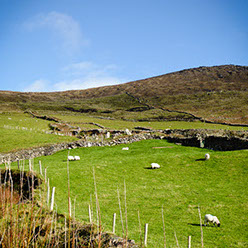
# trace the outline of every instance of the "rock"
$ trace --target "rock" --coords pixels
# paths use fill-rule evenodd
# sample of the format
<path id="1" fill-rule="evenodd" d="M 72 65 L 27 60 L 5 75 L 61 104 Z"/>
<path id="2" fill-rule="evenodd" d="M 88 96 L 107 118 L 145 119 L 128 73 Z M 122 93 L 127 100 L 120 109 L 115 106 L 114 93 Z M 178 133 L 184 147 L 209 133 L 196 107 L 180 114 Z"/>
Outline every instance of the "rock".
<path id="1" fill-rule="evenodd" d="M 125 129 L 125 133 L 128 135 L 132 135 L 132 133 L 129 129 Z"/>

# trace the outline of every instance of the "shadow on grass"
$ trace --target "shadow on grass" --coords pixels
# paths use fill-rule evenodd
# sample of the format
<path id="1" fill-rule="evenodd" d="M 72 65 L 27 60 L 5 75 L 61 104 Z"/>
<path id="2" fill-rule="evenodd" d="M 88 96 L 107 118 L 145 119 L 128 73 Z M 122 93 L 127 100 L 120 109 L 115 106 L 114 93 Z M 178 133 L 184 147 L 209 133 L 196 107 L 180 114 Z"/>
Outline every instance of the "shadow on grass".
<path id="1" fill-rule="evenodd" d="M 197 226 L 199 226 L 200 228 L 200 224 L 190 223 L 188 223 L 188 225 Z M 204 226 L 204 225 L 203 224 L 203 226 Z"/>
<path id="2" fill-rule="evenodd" d="M 194 161 L 206 161 L 206 159 L 204 158 L 200 158 L 202 159 L 197 159 Z"/>
<path id="3" fill-rule="evenodd" d="M 144 167 L 144 169 L 151 170 L 157 170 L 150 167 Z"/>
<path id="4" fill-rule="evenodd" d="M 201 225 L 200 224 L 192 223 L 188 223 L 188 225 L 195 226 L 196 226 L 200 227 Z M 202 227 L 215 227 L 210 225 L 205 226 L 203 223 Z"/>

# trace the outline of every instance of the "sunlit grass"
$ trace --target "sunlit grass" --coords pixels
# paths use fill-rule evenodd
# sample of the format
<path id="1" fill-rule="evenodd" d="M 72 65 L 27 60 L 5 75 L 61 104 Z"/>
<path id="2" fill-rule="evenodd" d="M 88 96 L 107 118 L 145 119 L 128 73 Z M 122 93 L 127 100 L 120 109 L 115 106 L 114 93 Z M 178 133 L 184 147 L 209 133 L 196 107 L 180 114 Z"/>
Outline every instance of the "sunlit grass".
<path id="1" fill-rule="evenodd" d="M 96 126 L 82 123 L 88 123 L 90 122 L 97 123 L 103 126 L 108 129 L 116 129 L 123 130 L 127 128 L 132 129 L 136 127 L 144 127 L 154 129 L 168 129 L 166 128 L 175 129 L 215 129 L 238 130 L 248 130 L 248 127 L 229 126 L 225 125 L 215 124 L 206 123 L 198 121 L 191 122 L 181 121 L 145 121 L 139 122 L 135 121 L 113 120 L 94 117 L 90 117 L 84 114 L 68 114 L 64 113 L 63 115 L 57 113 L 53 115 L 66 122 L 80 126 L 81 128 L 90 129 L 96 128 Z"/>
<path id="2" fill-rule="evenodd" d="M 145 223 L 149 223 L 149 232 L 148 241 L 149 247 L 163 247 L 163 231 L 161 211 L 163 205 L 164 212 L 166 235 L 168 247 L 176 247 L 174 235 L 175 231 L 180 245 L 185 247 L 187 242 L 187 236 L 192 235 L 192 247 L 201 247 L 201 237 L 199 224 L 198 205 L 201 209 L 202 216 L 208 213 L 217 215 L 221 223 L 221 228 L 203 227 L 205 247 L 247 247 L 248 243 L 246 218 L 248 211 L 247 191 L 248 187 L 247 178 L 247 167 L 248 155 L 247 150 L 238 151 L 220 152 L 197 148 L 179 146 L 169 143 L 164 140 L 152 140 L 129 144 L 129 151 L 122 151 L 123 145 L 112 147 L 96 147 L 75 149 L 70 151 L 70 155 L 79 155 L 82 160 L 70 162 L 70 186 L 73 205 L 75 200 L 76 217 L 81 221 L 88 221 L 88 204 L 92 204 L 94 211 L 94 218 L 96 222 L 94 187 L 92 171 L 95 167 L 98 195 L 100 202 L 101 213 L 104 230 L 112 231 L 112 219 L 113 213 L 117 213 L 117 234 L 122 236 L 117 193 L 117 186 L 121 196 L 122 211 L 124 211 L 124 179 L 127 187 L 128 235 L 139 242 L 138 220 L 137 211 L 141 213 L 142 231 Z M 66 160 L 68 151 L 61 151 L 51 156 L 38 158 L 34 161 L 38 171 L 38 160 L 42 161 L 43 167 L 47 167 L 47 171 L 51 186 L 56 186 L 56 202 L 59 212 L 67 214 L 67 179 Z M 161 164 L 161 170 L 152 170 L 148 169 L 152 161 Z M 211 157 L 209 161 L 201 160 L 208 151 Z"/>
<path id="3" fill-rule="evenodd" d="M 15 151 L 28 148 L 44 146 L 45 145 L 72 141 L 77 140 L 75 137 L 60 136 L 52 134 L 48 134 L 47 132 L 50 131 L 49 126 L 49 122 L 44 120 L 32 118 L 30 115 L 21 113 L 2 113 L 0 116 L 0 140 L 1 144 L 0 149 L 0 153 L 6 153 L 11 151 Z"/>

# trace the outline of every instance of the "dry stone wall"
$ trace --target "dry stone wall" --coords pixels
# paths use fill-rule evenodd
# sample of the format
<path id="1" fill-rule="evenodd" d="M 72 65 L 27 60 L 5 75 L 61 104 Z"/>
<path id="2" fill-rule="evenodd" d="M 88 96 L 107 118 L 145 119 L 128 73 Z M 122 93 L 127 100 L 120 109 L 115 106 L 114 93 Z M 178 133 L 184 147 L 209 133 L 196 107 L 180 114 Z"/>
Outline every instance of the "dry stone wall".
<path id="1" fill-rule="evenodd" d="M 235 150 L 248 149 L 248 131 L 238 131 L 218 130 L 196 129 L 176 129 L 172 130 L 168 129 L 163 131 L 166 136 L 166 139 L 171 142 L 177 143 L 181 143 L 183 145 L 187 146 L 191 146 L 205 148 L 216 150 L 225 151 Z"/>
<path id="2" fill-rule="evenodd" d="M 114 138 L 112 139 L 102 139 L 102 141 L 97 140 L 95 141 L 88 141 L 84 139 L 69 143 L 55 144 L 54 145 L 41 147 L 18 151 L 13 153 L 4 154 L 0 154 L 0 164 L 5 163 L 12 162 L 20 160 L 33 158 L 43 156 L 47 156 L 55 153 L 61 150 L 72 148 L 71 149 L 82 147 L 101 146 L 112 146 L 120 144 L 127 144 L 135 142 L 142 140 L 151 139 L 166 139 L 171 142 L 176 143 L 180 143 L 181 145 L 198 147 L 224 151 L 233 150 L 248 149 L 248 131 L 235 131 L 217 130 L 195 129 L 165 129 L 167 130 L 145 131 L 139 133 L 135 133 L 131 135 L 123 135 L 123 131 L 119 131 L 120 136 L 118 136 L 118 131 L 112 131 L 111 133 Z"/>
<path id="3" fill-rule="evenodd" d="M 142 133 L 144 134 L 139 134 L 116 138 L 117 139 L 98 141 L 93 141 L 79 140 L 74 142 L 68 143 L 54 144 L 54 145 L 35 148 L 24 150 L 19 151 L 11 153 L 4 154 L 0 154 L 0 164 L 5 163 L 12 162 L 20 160 L 29 159 L 42 156 L 46 156 L 51 155 L 61 150 L 68 149 L 73 149 L 81 147 L 104 146 L 112 146 L 120 144 L 127 144 L 147 139 L 160 139 L 160 137 L 151 133 Z"/>

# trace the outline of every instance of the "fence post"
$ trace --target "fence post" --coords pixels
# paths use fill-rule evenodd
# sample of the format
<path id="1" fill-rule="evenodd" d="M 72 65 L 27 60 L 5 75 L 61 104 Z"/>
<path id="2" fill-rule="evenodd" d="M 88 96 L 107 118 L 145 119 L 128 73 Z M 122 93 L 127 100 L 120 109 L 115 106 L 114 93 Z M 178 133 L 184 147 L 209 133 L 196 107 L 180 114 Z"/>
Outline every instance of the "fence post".
<path id="1" fill-rule="evenodd" d="M 39 165 L 40 171 L 40 175 L 43 176 L 42 167 L 40 159 L 39 161 Z"/>
<path id="2" fill-rule="evenodd" d="M 50 192 L 49 178 L 48 177 L 47 186 L 47 205 L 49 206 Z"/>
<path id="3" fill-rule="evenodd" d="M 29 171 L 32 172 L 32 162 L 30 158 L 29 161 Z"/>
<path id="4" fill-rule="evenodd" d="M 201 232 L 201 240 L 202 248 L 204 247 L 203 238 L 203 231 L 202 227 L 201 214 L 199 204 L 198 206 L 198 210 L 200 222 Z"/>
<path id="5" fill-rule="evenodd" d="M 191 236 L 188 236 L 188 248 L 191 248 Z"/>
<path id="6" fill-rule="evenodd" d="M 147 242 L 148 230 L 148 223 L 145 224 L 145 229 L 144 242 L 144 246 L 146 247 L 147 246 Z"/>
<path id="7" fill-rule="evenodd" d="M 54 201 L 55 191 L 55 187 L 53 187 L 52 192 L 51 202 L 51 206 L 50 210 L 53 211 L 54 205 Z"/>
<path id="8" fill-rule="evenodd" d="M 89 204 L 88 208 L 89 218 L 90 224 L 92 224 L 92 221 L 91 208 Z"/>
<path id="9" fill-rule="evenodd" d="M 113 216 L 113 228 L 112 231 L 114 235 L 115 232 L 116 218 L 116 213 L 114 213 Z"/>
<path id="10" fill-rule="evenodd" d="M 45 172 L 43 173 L 45 173 L 44 178 L 45 179 L 45 183 L 47 183 L 47 177 L 46 179 L 47 173 L 47 168 L 45 168 Z"/>

